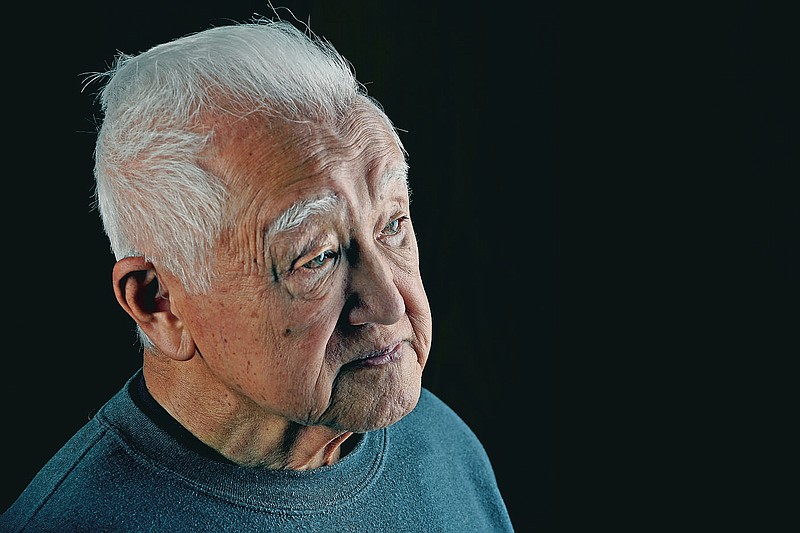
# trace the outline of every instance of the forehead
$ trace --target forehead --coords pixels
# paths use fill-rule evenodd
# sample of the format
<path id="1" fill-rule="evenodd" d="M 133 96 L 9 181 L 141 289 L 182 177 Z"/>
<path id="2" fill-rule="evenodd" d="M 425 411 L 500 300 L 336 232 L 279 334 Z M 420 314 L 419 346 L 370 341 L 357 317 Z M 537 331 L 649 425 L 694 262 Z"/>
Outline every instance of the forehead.
<path id="1" fill-rule="evenodd" d="M 231 194 L 231 209 L 235 220 L 258 218 L 262 223 L 276 219 L 302 201 L 331 195 L 344 196 L 356 189 L 366 189 L 370 197 L 381 195 L 383 190 L 406 186 L 406 160 L 398 139 L 390 124 L 369 103 L 355 107 L 338 120 L 293 122 L 256 117 L 251 117 L 215 132 L 214 171 L 227 183 Z"/>

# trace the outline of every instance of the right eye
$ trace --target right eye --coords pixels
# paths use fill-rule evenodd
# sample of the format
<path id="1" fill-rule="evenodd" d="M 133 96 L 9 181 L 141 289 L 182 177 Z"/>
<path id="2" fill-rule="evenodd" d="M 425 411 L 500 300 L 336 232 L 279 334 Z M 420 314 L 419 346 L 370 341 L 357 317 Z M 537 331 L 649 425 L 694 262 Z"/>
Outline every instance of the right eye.
<path id="1" fill-rule="evenodd" d="M 336 260 L 338 253 L 332 250 L 326 250 L 303 264 L 302 263 L 302 267 L 308 269 L 319 269 L 323 267 L 332 260 Z"/>

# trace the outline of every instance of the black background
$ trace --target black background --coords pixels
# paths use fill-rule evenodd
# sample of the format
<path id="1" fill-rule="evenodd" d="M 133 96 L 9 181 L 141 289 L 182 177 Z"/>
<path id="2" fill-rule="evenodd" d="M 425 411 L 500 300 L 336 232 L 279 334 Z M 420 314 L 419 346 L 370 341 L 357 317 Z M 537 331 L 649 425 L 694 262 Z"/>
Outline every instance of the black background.
<path id="1" fill-rule="evenodd" d="M 687 516 L 705 515 L 715 528 L 724 518 L 762 531 L 775 510 L 789 504 L 788 494 L 770 490 L 796 416 L 792 412 L 798 325 L 798 154 L 797 17 L 787 9 L 756 2 L 727 2 L 720 6 L 533 2 L 385 2 L 350 0 L 282 2 L 351 61 L 359 78 L 392 118 L 410 155 L 413 215 L 419 240 L 423 274 L 434 314 L 434 345 L 423 382 L 466 420 L 485 445 L 517 531 L 551 531 L 558 497 L 558 524 L 577 521 L 639 531 L 667 525 L 683 527 Z M 6 337 L 11 341 L 4 372 L 5 417 L 3 507 L 7 506 L 38 469 L 140 365 L 129 320 L 115 302 L 111 288 L 112 257 L 91 203 L 93 131 L 99 114 L 91 87 L 81 92 L 84 74 L 104 70 L 118 49 L 132 54 L 183 34 L 271 13 L 265 2 L 234 0 L 216 3 L 142 0 L 134 3 L 89 2 L 56 8 L 31 5 L 8 15 L 6 25 L 24 30 L 9 46 L 6 61 L 6 228 Z"/>

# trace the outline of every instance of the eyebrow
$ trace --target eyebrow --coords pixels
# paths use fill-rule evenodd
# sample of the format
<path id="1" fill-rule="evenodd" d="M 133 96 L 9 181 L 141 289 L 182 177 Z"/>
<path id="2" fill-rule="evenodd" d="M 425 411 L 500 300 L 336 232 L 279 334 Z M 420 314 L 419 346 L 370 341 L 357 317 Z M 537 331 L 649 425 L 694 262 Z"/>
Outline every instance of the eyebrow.
<path id="1" fill-rule="evenodd" d="M 339 199 L 335 194 L 331 193 L 320 197 L 303 199 L 295 203 L 279 215 L 268 228 L 265 233 L 266 240 L 268 241 L 275 237 L 277 234 L 291 230 L 301 225 L 311 216 L 328 213 L 334 210 L 339 204 Z"/>

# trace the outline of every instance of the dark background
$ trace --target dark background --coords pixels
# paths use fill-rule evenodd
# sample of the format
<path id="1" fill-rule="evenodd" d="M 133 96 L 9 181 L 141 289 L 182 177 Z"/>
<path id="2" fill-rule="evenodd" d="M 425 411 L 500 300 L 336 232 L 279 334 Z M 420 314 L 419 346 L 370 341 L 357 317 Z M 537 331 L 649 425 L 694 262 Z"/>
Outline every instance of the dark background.
<path id="1" fill-rule="evenodd" d="M 798 136 L 797 15 L 788 7 L 761 2 L 689 3 L 608 3 L 405 1 L 330 0 L 280 3 L 337 46 L 393 120 L 410 155 L 413 213 L 421 251 L 421 266 L 434 313 L 434 343 L 423 383 L 463 416 L 486 447 L 517 531 L 551 531 L 556 513 L 562 530 L 714 530 L 727 523 L 755 531 L 769 530 L 782 509 L 794 509 L 791 492 L 780 490 L 798 443 L 791 436 L 796 419 L 800 246 Z M 5 410 L 3 507 L 7 506 L 38 469 L 140 365 L 130 321 L 112 298 L 110 254 L 96 214 L 91 210 L 93 134 L 98 113 L 91 87 L 81 93 L 83 74 L 104 70 L 117 49 L 131 54 L 186 33 L 270 13 L 265 1 L 175 2 L 144 0 L 133 3 L 92 2 L 56 7 L 25 6 L 7 13 L 6 26 L 23 30 L 5 50 L 6 157 L 5 326 L 9 347 L 2 377 Z"/>

